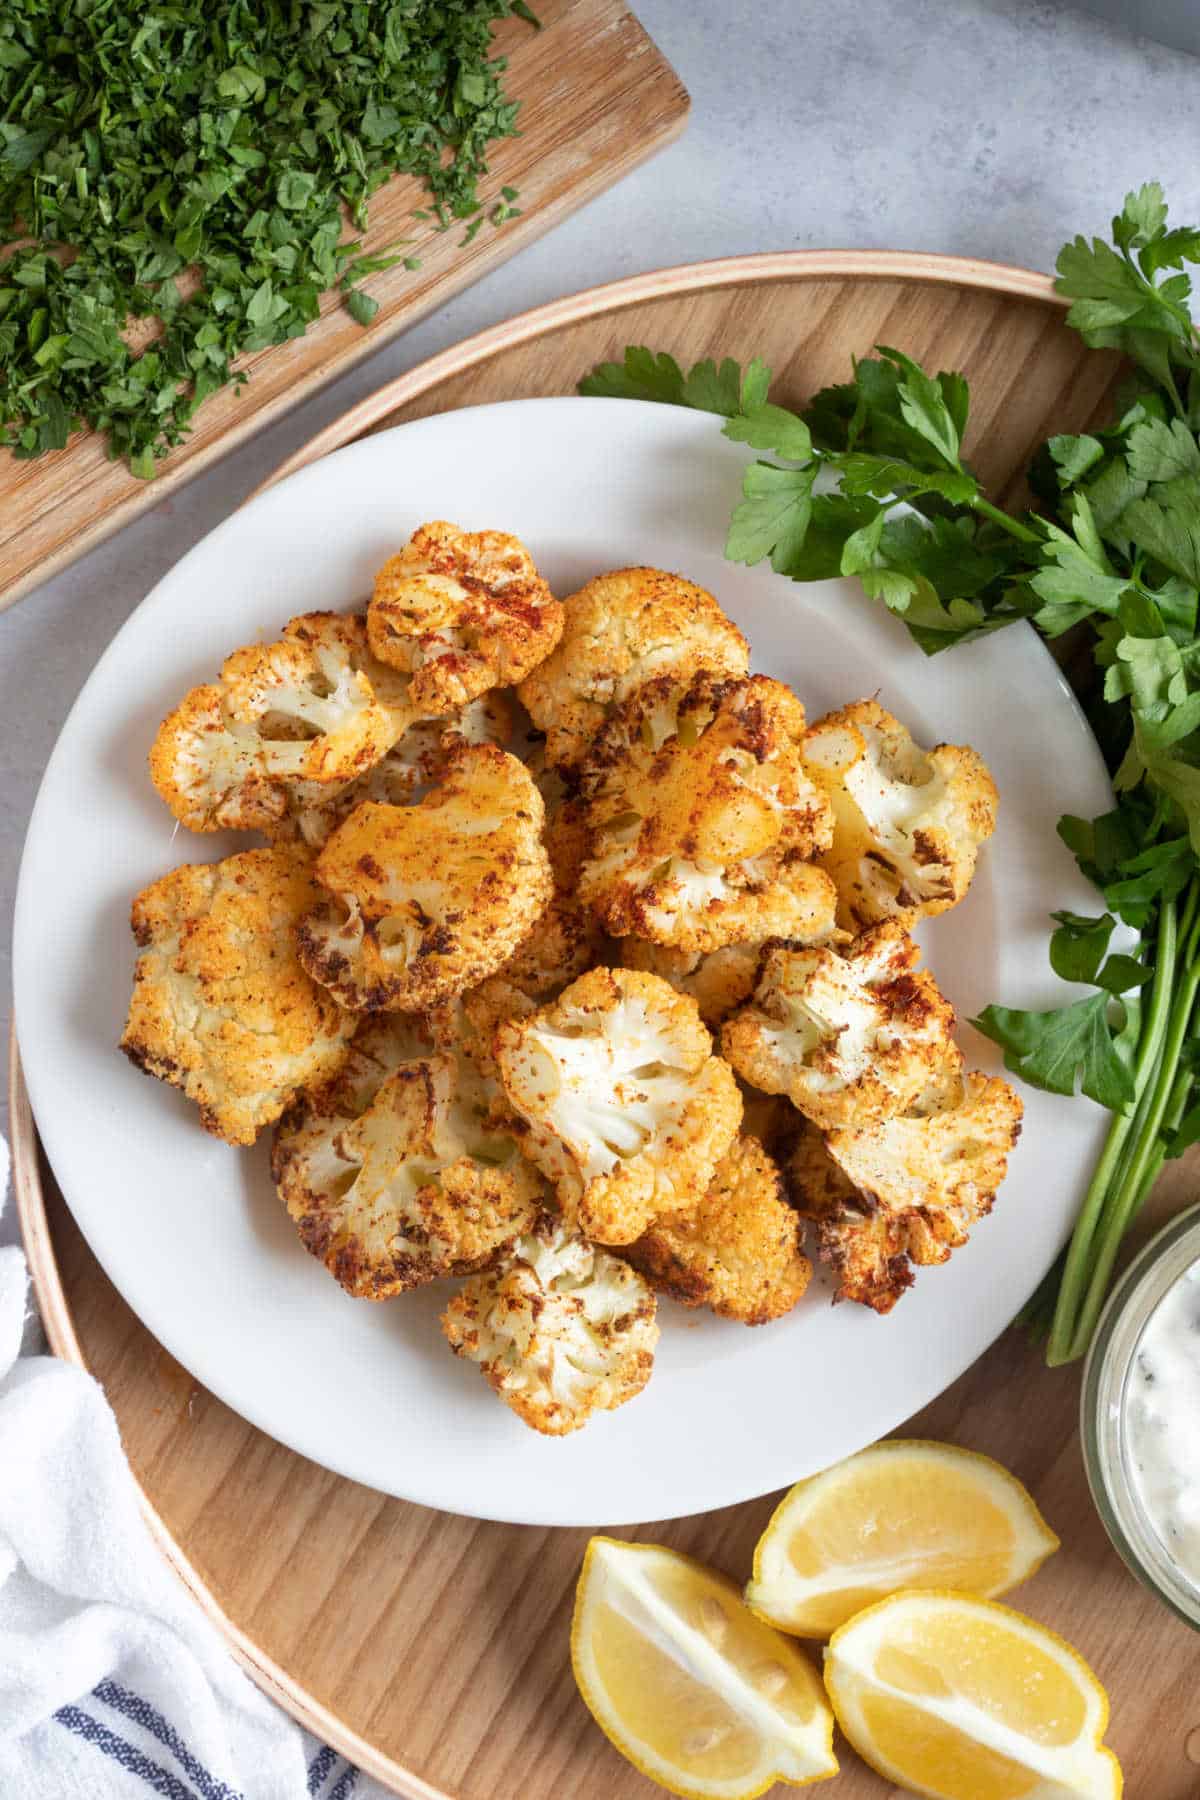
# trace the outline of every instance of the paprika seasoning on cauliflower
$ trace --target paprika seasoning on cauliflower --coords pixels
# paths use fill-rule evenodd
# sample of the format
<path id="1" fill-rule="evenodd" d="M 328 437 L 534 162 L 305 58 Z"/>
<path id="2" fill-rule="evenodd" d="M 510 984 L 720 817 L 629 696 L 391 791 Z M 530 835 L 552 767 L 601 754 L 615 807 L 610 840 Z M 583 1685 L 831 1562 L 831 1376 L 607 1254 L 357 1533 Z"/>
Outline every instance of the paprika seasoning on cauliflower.
<path id="1" fill-rule="evenodd" d="M 298 840 L 314 850 L 321 849 L 338 826 L 366 799 L 395 806 L 409 803 L 447 774 L 450 755 L 463 743 L 493 743 L 508 749 L 517 734 L 516 710 L 500 692 L 490 692 L 454 713 L 415 721 L 389 751 L 364 774 L 346 783 L 287 782 L 283 787 L 286 809 L 283 817 L 262 827 L 274 841 Z"/>
<path id="2" fill-rule="evenodd" d="M 862 700 L 824 717 L 811 728 L 804 741 L 804 758 L 810 774 L 828 796 L 834 812 L 833 842 L 819 859 L 838 889 L 838 923 L 853 933 L 888 917 L 906 924 L 945 911 L 964 898 L 975 870 L 979 848 L 994 833 L 998 798 L 994 782 L 981 757 L 968 746 L 939 745 L 928 753 L 916 745 L 906 728 L 874 700 Z"/>
<path id="3" fill-rule="evenodd" d="M 543 843 L 551 864 L 554 889 L 549 905 L 499 973 L 502 977 L 538 1003 L 549 1000 L 595 963 L 606 940 L 593 912 L 579 897 L 579 878 L 588 839 L 581 801 L 568 796 L 548 801 Z"/>
<path id="4" fill-rule="evenodd" d="M 653 943 L 633 936 L 621 940 L 622 965 L 660 975 L 679 991 L 695 999 L 705 1026 L 713 1029 L 753 995 L 765 946 L 760 942 L 733 943 L 706 954 Z"/>
<path id="5" fill-rule="evenodd" d="M 976 1072 L 962 1074 L 960 1059 L 950 1057 L 907 1111 L 857 1130 L 836 1130 L 824 1136 L 809 1123 L 801 1127 L 784 1161 L 792 1204 L 815 1224 L 819 1254 L 835 1273 L 838 1298 L 858 1301 L 881 1313 L 888 1313 L 914 1280 L 913 1267 L 942 1263 L 967 1240 L 970 1227 L 989 1212 L 1007 1171 L 1007 1159 L 1019 1136 L 1023 1102 L 1005 1081 Z"/>
<path id="6" fill-rule="evenodd" d="M 381 661 L 409 674 L 414 705 L 422 714 L 442 714 L 462 706 L 489 689 L 517 683 L 551 652 L 562 634 L 563 612 L 520 539 L 497 531 L 469 533 L 444 520 L 421 525 L 401 552 L 389 559 L 377 574 L 367 617 L 371 648 Z"/>
<path id="7" fill-rule="evenodd" d="M 795 1107 L 824 1129 L 863 1125 L 901 1111 L 917 1097 L 948 1057 L 958 1056 L 950 1038 L 956 1019 L 930 972 L 918 968 L 921 952 L 898 924 L 892 921 L 873 928 L 845 948 L 772 945 L 766 952 L 753 1002 L 724 1022 L 721 1051 L 742 1078 L 769 1094 L 785 1094 Z"/>
<path id="8" fill-rule="evenodd" d="M 651 1375 L 658 1333 L 655 1296 L 634 1269 L 576 1233 L 563 1220 L 544 1214 L 533 1231 L 519 1240 L 493 1270 L 469 1279 L 441 1318 L 444 1334 L 456 1353 L 477 1363 L 491 1387 L 525 1424 L 546 1435 L 561 1436 L 581 1428 L 596 1411 L 614 1409 L 640 1393 Z"/>
<path id="9" fill-rule="evenodd" d="M 756 1137 L 739 1132 L 715 1170 L 703 1200 L 694 1210 L 665 1214 L 621 1254 L 659 1291 L 689 1307 L 707 1306 L 717 1314 L 749 1325 L 764 1324 L 785 1315 L 800 1301 L 811 1279 L 812 1265 L 802 1251 L 798 1215 L 785 1199 L 779 1170 Z"/>
<path id="10" fill-rule="evenodd" d="M 833 930 L 836 895 L 828 878 L 807 860 L 832 842 L 832 813 L 828 802 L 806 773 L 799 750 L 805 727 L 804 709 L 788 688 L 764 675 L 731 680 L 702 673 L 684 688 L 663 676 L 640 687 L 604 726 L 580 767 L 591 838 L 580 889 L 612 936 L 634 935 L 703 954 L 728 943 L 788 935 L 811 940 Z"/>
<path id="11" fill-rule="evenodd" d="M 494 1051 L 508 1100 L 527 1125 L 522 1142 L 526 1152 L 554 1185 L 562 1213 L 587 1237 L 604 1244 L 632 1243 L 660 1213 L 698 1205 L 738 1126 L 743 1104 L 731 1069 L 716 1056 L 694 1003 L 657 977 L 632 970 L 597 968 L 578 978 L 547 1008 L 499 1026 Z"/>
<path id="12" fill-rule="evenodd" d="M 315 864 L 316 878 L 329 893 L 300 923 L 299 952 L 304 967 L 348 1008 L 364 1011 L 424 1009 L 491 976 L 517 947 L 551 899 L 553 888 L 549 859 L 541 841 L 544 804 L 527 770 L 513 757 L 493 745 L 461 745 L 450 754 L 447 775 L 417 805 L 398 807 L 369 801 L 360 804 L 328 840 Z"/>
<path id="13" fill-rule="evenodd" d="M 379 1300 L 449 1274 L 463 1274 L 483 1265 L 532 1225 L 544 1204 L 544 1183 L 517 1149 L 499 1085 L 470 1053 L 466 1036 L 451 1043 L 444 1020 L 384 1014 L 362 1024 L 345 1069 L 331 1082 L 299 1099 L 278 1126 L 272 1153 L 273 1179 L 305 1246 L 352 1296 Z"/>
<path id="14" fill-rule="evenodd" d="M 181 866 L 143 890 L 133 902 L 131 922 L 140 949 L 130 1007 L 120 1047 L 142 1070 L 179 1088 L 198 1106 L 205 1129 L 233 1144 L 252 1145 L 260 1128 L 278 1118 L 296 1090 L 330 1075 L 344 1062 L 355 1022 L 301 967 L 295 948 L 296 925 L 319 895 L 308 859 L 284 847 L 246 851 L 214 864 Z"/>
<path id="15" fill-rule="evenodd" d="M 175 816 L 192 830 L 259 829 L 271 833 L 288 814 L 287 782 L 347 783 L 379 761 L 403 734 L 415 716 L 408 699 L 407 684 L 371 656 L 362 617 L 319 612 L 290 620 L 279 642 L 241 647 L 224 660 L 218 682 L 194 688 L 160 726 L 148 759 L 152 782 Z"/>
<path id="16" fill-rule="evenodd" d="M 726 616 L 712 594 L 680 576 L 649 567 L 631 567 L 598 576 L 564 601 L 564 630 L 557 648 L 522 683 L 519 697 L 546 738 L 546 758 L 556 766 L 576 764 L 612 711 L 648 680 L 667 675 L 684 684 L 701 671 L 737 677 L 748 674 L 749 647 L 742 633 Z"/>

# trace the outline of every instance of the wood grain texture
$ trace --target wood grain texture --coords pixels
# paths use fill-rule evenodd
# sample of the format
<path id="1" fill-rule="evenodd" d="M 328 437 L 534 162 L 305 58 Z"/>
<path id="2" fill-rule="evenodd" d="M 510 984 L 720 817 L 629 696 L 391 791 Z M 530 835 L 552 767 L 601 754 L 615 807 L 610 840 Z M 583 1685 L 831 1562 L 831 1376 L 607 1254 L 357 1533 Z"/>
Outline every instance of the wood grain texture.
<path id="1" fill-rule="evenodd" d="M 520 136 L 496 144 L 480 194 L 490 206 L 506 184 L 520 189 L 521 215 L 497 230 L 487 225 L 465 247 L 456 228 L 443 233 L 410 217 L 426 198 L 418 180 L 398 177 L 373 198 L 364 243 L 370 252 L 404 238 L 423 266 L 415 273 L 399 267 L 372 278 L 368 288 L 381 307 L 369 331 L 355 325 L 336 294 L 323 296 L 320 317 L 304 337 L 245 358 L 252 379 L 241 391 L 229 386 L 202 407 L 191 436 L 163 462 L 153 483 L 139 481 L 120 463 L 109 462 L 97 434 L 81 434 L 63 450 L 25 463 L 0 450 L 0 609 L 14 602 L 149 507 L 555 225 L 675 137 L 685 123 L 689 98 L 677 77 L 622 0 L 542 0 L 540 33 L 514 17 L 496 27 L 496 49 L 508 57 L 507 91 L 521 102 Z"/>
<path id="2" fill-rule="evenodd" d="M 37 1154 L 18 1084 L 13 1099 L 21 1211 L 42 1307 L 59 1353 L 83 1359 L 106 1386 L 156 1531 L 257 1679 L 315 1728 L 403 1795 L 473 1800 L 646 1800 L 659 1790 L 623 1763 L 595 1728 L 574 1691 L 566 1653 L 572 1591 L 588 1533 L 481 1524 L 387 1499 L 319 1469 L 255 1431 L 191 1380 L 141 1327 L 99 1271 Z M 797 399 L 844 372 L 848 355 L 895 342 L 938 367 L 965 367 L 976 403 L 968 452 L 996 492 L 1016 492 L 1029 451 L 1049 429 L 1079 429 L 1102 412 L 1115 370 L 1105 358 L 1081 355 L 1045 282 L 1029 275 L 999 291 L 979 284 L 979 267 L 872 257 L 860 276 L 835 259 L 799 255 L 669 273 L 547 308 L 470 343 L 394 384 L 313 445 L 313 453 L 410 417 L 511 396 L 571 392 L 582 370 L 633 340 L 670 348 L 680 357 L 761 351 L 776 367 L 781 394 Z M 1114 1697 L 1110 1740 L 1124 1761 L 1128 1794 L 1149 1800 L 1197 1800 L 1198 1774 L 1183 1745 L 1200 1720 L 1200 1640 L 1132 1579 L 1109 1546 L 1086 1491 L 1077 1435 L 1078 1370 L 1049 1371 L 1013 1331 L 904 1431 L 953 1441 L 998 1457 L 1028 1484 L 1065 1544 L 1015 1601 L 1069 1637 L 1092 1662 Z M 743 1579 L 776 1495 L 732 1509 L 619 1533 L 682 1547 Z M 1197 1162 L 1184 1161 L 1165 1174 L 1138 1235 L 1194 1194 Z M 891 1791 L 842 1745 L 838 1800 L 879 1800 Z M 802 1433 L 805 1384 L 820 1380 L 820 1369 L 797 1369 L 795 1404 L 780 1411 L 779 1430 Z M 720 1455 L 719 1421 L 698 1421 Z"/>

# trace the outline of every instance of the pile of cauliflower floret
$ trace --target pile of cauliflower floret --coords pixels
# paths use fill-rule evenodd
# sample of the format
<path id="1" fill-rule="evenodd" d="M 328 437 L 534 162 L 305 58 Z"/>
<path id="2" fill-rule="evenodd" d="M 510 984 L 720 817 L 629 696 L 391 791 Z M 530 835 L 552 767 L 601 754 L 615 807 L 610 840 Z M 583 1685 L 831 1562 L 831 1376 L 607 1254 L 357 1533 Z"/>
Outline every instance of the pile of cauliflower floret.
<path id="1" fill-rule="evenodd" d="M 783 683 L 749 672 L 749 646 L 711 594 L 676 575 L 643 567 L 603 574 L 560 604 L 518 538 L 428 523 L 380 571 L 366 613 L 293 618 L 276 642 L 239 648 L 162 723 L 149 758 L 156 791 L 188 829 L 261 832 L 268 845 L 172 871 L 136 897 L 132 927 L 141 950 L 122 1048 L 143 1069 L 183 1090 L 211 1133 L 242 1146 L 273 1125 L 272 1175 L 303 1243 L 350 1295 L 377 1301 L 449 1276 L 462 1282 L 443 1315 L 445 1337 L 530 1427 L 558 1436 L 637 1395 L 652 1371 L 658 1295 L 754 1326 L 794 1309 L 810 1283 L 805 1223 L 841 1297 L 887 1312 L 913 1280 L 912 1266 L 943 1261 L 991 1205 L 1019 1129 L 1021 1104 L 1005 1082 L 964 1071 L 951 1010 L 908 933 L 915 922 L 961 901 L 995 820 L 996 790 L 980 757 L 964 746 L 923 750 L 876 700 L 859 701 L 809 726 L 801 703 Z"/>

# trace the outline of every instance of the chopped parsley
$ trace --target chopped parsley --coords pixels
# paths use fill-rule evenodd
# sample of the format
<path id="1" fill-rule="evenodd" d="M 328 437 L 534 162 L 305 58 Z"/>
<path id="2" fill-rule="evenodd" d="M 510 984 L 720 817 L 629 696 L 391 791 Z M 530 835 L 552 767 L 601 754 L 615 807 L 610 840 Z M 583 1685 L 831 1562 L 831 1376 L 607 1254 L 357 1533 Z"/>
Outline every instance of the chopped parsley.
<path id="1" fill-rule="evenodd" d="M 503 91 L 504 62 L 491 52 L 491 26 L 510 13 L 538 23 L 522 0 L 219 0 L 150 0 L 9 0 L 0 11 L 0 243 L 9 245 L 0 258 L 0 442 L 22 459 L 60 448 L 83 426 L 106 433 L 109 452 L 143 478 L 186 433 L 197 408 L 221 386 L 247 378 L 235 359 L 302 334 L 318 316 L 321 294 L 341 287 L 352 318 L 367 326 L 379 308 L 357 283 L 408 256 L 363 257 L 359 238 L 371 194 L 397 172 L 418 176 L 429 191 L 424 214 L 442 225 L 500 223 L 516 214 L 511 188 L 485 215 L 477 193 L 491 143 L 516 133 L 517 106 Z"/>

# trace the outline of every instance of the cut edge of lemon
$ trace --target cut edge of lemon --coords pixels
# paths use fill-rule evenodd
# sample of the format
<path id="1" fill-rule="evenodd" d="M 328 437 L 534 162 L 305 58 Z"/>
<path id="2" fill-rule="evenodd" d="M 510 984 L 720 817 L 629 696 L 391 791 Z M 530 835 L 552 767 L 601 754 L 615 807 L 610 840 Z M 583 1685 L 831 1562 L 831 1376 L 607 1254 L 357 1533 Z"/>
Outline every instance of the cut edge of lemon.
<path id="1" fill-rule="evenodd" d="M 588 1641 L 589 1609 L 632 1576 L 635 1565 L 661 1558 L 694 1571 L 702 1583 L 720 1588 L 733 1605 L 748 1612 L 736 1581 L 685 1553 L 661 1546 L 596 1535 L 589 1541 L 577 1583 L 570 1641 L 572 1669 L 578 1690 L 592 1717 L 616 1750 L 645 1776 L 684 1800 L 755 1800 L 777 1783 L 799 1788 L 831 1778 L 840 1771 L 833 1748 L 834 1716 L 820 1675 L 787 1637 L 777 1633 L 779 1657 L 795 1670 L 815 1704 L 811 1727 L 801 1742 L 797 1728 L 772 1710 L 770 1701 L 751 1686 L 698 1628 L 684 1621 L 643 1577 L 637 1581 L 637 1599 L 689 1664 L 712 1676 L 711 1686 L 725 1703 L 751 1720 L 763 1739 L 763 1761 L 746 1782 L 697 1781 L 623 1727 L 606 1701 Z M 803 1772 L 794 1766 L 798 1755 L 810 1765 Z M 794 1773 L 778 1767 L 789 1760 L 789 1745 Z"/>
<path id="2" fill-rule="evenodd" d="M 1062 1545 L 1024 1484 L 998 1461 L 980 1452 L 928 1439 L 886 1439 L 796 1484 L 781 1498 L 755 1547 L 751 1576 L 743 1595 L 752 1612 L 779 1630 L 803 1637 L 827 1637 L 829 1626 L 804 1618 L 803 1605 L 843 1589 L 863 1588 L 876 1597 L 854 1607 L 851 1617 L 892 1594 L 922 1588 L 919 1576 L 891 1586 L 854 1580 L 855 1564 L 834 1565 L 807 1580 L 797 1573 L 788 1560 L 788 1539 L 813 1505 L 867 1461 L 908 1455 L 949 1462 L 961 1472 L 969 1471 L 1005 1513 L 1015 1533 L 1009 1569 L 1002 1581 L 980 1589 L 952 1589 L 940 1584 L 938 1590 L 972 1592 L 987 1600 L 1004 1594 L 1028 1580 Z"/>
<path id="3" fill-rule="evenodd" d="M 955 1590 L 928 1589 L 899 1592 L 862 1610 L 835 1631 L 825 1651 L 823 1673 L 825 1686 L 839 1729 L 864 1762 L 886 1781 L 935 1800 L 944 1800 L 945 1790 L 914 1786 L 912 1772 L 898 1771 L 873 1744 L 838 1687 L 837 1664 L 851 1635 L 869 1630 L 871 1622 L 911 1607 L 953 1608 L 985 1618 L 1002 1618 L 1018 1636 L 1056 1652 L 1076 1679 L 1087 1710 L 1084 1729 L 1074 1743 L 1061 1747 L 1062 1754 L 1077 1753 L 1076 1768 L 1048 1769 L 1053 1756 L 1011 1727 L 999 1726 L 980 1711 L 972 1716 L 984 1729 L 973 1739 L 933 1703 L 922 1704 L 922 1696 L 892 1688 L 874 1673 L 845 1660 L 851 1678 L 906 1703 L 925 1717 L 932 1717 L 959 1729 L 965 1741 L 1010 1759 L 1037 1780 L 1038 1786 L 1026 1790 L 1021 1800 L 1057 1800 L 1064 1794 L 1078 1795 L 1078 1800 L 1121 1800 L 1124 1774 L 1115 1752 L 1102 1741 L 1110 1720 L 1109 1693 L 1079 1651 L 1057 1633 L 1016 1609 Z M 1092 1773 L 1101 1778 L 1101 1784 L 1075 1785 Z"/>

